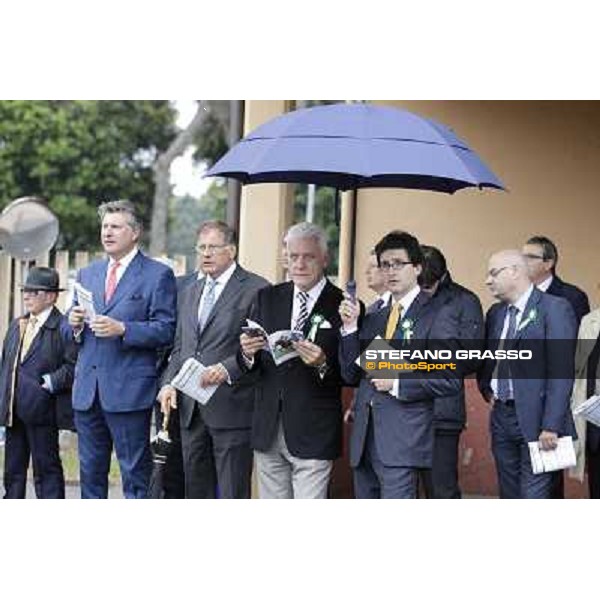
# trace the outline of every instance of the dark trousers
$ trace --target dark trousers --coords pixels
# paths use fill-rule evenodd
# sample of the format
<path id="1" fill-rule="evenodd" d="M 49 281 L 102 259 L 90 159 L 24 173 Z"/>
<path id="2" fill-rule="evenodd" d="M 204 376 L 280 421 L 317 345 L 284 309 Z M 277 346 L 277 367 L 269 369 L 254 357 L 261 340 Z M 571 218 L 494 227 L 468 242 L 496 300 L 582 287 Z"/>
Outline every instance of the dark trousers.
<path id="1" fill-rule="evenodd" d="M 358 466 L 354 468 L 353 473 L 355 497 L 359 499 L 413 499 L 417 497 L 418 472 L 416 468 L 397 466 L 386 466 L 380 460 L 376 445 L 372 415 L 369 415 L 369 420 L 363 455 Z"/>
<path id="2" fill-rule="evenodd" d="M 492 444 L 492 450 L 496 464 L 498 478 L 500 499 L 546 499 L 550 498 L 553 477 L 553 473 L 533 474 L 528 446 L 522 434 L 519 426 L 515 407 L 513 402 L 507 403 L 496 401 L 491 414 L 490 425 Z"/>
<path id="3" fill-rule="evenodd" d="M 59 453 L 59 445 L 58 430 L 56 426 L 33 426 L 25 424 L 14 414 L 13 426 L 6 428 L 4 476 L 5 499 L 21 499 L 26 497 L 27 470 L 31 458 L 36 496 L 41 499 L 61 499 L 65 497 L 65 484 L 62 466 Z"/>
<path id="4" fill-rule="evenodd" d="M 592 448 L 588 445 L 586 449 L 586 458 L 589 493 L 589 497 L 592 499 L 600 499 L 600 448 Z"/>
<path id="5" fill-rule="evenodd" d="M 458 499 L 462 498 L 458 480 L 458 452 L 461 430 L 436 429 L 435 432 L 432 469 L 420 471 L 420 476 L 425 495 L 429 499 Z"/>
<path id="6" fill-rule="evenodd" d="M 209 428 L 202 419 L 199 410 L 195 407 L 190 427 L 181 427 L 181 433 L 186 494 L 186 498 L 215 498 L 215 496 L 226 499 L 245 499 L 251 497 L 251 481 L 253 454 L 250 444 L 250 428 L 234 429 Z"/>
<path id="7" fill-rule="evenodd" d="M 81 496 L 85 499 L 92 498 L 108 498 L 108 479 L 113 443 L 119 464 L 121 474 L 123 493 L 126 498 L 146 498 L 152 467 L 152 461 L 150 447 L 151 409 L 120 413 L 106 412 L 101 407 L 97 397 L 88 411 L 74 411 L 75 423 L 78 433 L 80 468 Z"/>
<path id="8" fill-rule="evenodd" d="M 164 466 L 163 495 L 163 499 L 181 499 L 185 498 L 185 487 L 180 427 L 180 421 L 177 413 L 173 412 L 169 420 L 168 429 L 169 436 L 171 440 L 171 446 Z M 155 406 L 155 412 L 156 428 L 157 432 L 162 429 L 163 415 L 160 409 L 158 402 Z"/>

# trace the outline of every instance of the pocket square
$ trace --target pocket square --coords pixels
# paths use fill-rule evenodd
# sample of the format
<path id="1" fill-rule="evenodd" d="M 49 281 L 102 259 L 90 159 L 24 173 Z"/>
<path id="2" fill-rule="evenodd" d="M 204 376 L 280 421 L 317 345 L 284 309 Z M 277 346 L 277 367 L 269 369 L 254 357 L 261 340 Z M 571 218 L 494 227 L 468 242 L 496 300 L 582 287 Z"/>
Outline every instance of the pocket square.
<path id="1" fill-rule="evenodd" d="M 323 329 L 331 329 L 332 327 L 331 323 L 329 321 L 325 320 L 320 324 L 320 328 Z"/>

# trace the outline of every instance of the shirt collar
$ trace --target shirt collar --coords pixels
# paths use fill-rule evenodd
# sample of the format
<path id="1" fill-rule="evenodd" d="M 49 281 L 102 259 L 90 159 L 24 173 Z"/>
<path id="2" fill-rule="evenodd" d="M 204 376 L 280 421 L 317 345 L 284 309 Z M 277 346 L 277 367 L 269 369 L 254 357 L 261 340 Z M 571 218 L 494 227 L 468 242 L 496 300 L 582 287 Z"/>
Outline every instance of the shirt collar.
<path id="1" fill-rule="evenodd" d="M 314 301 L 317 300 L 326 284 L 327 279 L 323 276 L 315 286 L 306 292 L 310 299 Z M 296 297 L 301 290 L 294 283 L 294 297 Z"/>
<path id="2" fill-rule="evenodd" d="M 222 287 L 220 288 L 224 288 L 233 274 L 238 264 L 234 261 L 226 270 L 217 277 L 214 281 Z M 213 278 L 207 275 L 206 279 L 207 283 L 208 281 Z"/>
<path id="3" fill-rule="evenodd" d="M 120 264 L 120 268 L 126 269 L 138 253 L 139 249 L 136 245 L 128 254 L 117 260 Z M 115 258 L 109 257 L 109 268 L 116 262 Z"/>
<path id="4" fill-rule="evenodd" d="M 552 283 L 552 282 L 554 278 L 551 274 L 549 277 L 540 283 L 536 286 L 540 291 L 547 292 L 548 289 Z"/>
<path id="5" fill-rule="evenodd" d="M 403 309 L 403 313 L 405 313 L 419 294 L 421 290 L 420 286 L 417 285 L 413 288 L 399 300 L 400 304 L 401 304 Z M 393 303 L 393 297 L 392 300 Z"/>
<path id="6" fill-rule="evenodd" d="M 36 321 L 36 329 L 39 330 L 45 323 L 49 317 L 51 312 L 53 308 L 53 305 L 52 305 L 37 315 L 35 315 Z M 30 315 L 30 319 L 32 316 L 34 315 Z"/>
<path id="7" fill-rule="evenodd" d="M 533 292 L 534 287 L 532 283 L 527 290 L 518 298 L 516 302 L 510 304 L 516 307 L 521 315 L 525 309 L 530 297 Z"/>
<path id="8" fill-rule="evenodd" d="M 381 301 L 381 307 L 384 307 L 388 305 L 390 301 L 391 297 L 391 293 L 390 291 L 386 291 L 377 298 Z"/>

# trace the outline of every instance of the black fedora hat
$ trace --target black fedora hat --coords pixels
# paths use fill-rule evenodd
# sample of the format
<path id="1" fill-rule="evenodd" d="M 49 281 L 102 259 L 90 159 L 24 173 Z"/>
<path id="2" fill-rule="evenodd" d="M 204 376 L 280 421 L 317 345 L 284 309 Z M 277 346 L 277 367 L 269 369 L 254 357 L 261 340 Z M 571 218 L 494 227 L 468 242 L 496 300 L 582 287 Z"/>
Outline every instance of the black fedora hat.
<path id="1" fill-rule="evenodd" d="M 60 292 L 65 290 L 59 287 L 59 275 L 56 270 L 48 267 L 34 267 L 29 270 L 25 283 L 20 287 L 24 290 L 39 291 Z"/>

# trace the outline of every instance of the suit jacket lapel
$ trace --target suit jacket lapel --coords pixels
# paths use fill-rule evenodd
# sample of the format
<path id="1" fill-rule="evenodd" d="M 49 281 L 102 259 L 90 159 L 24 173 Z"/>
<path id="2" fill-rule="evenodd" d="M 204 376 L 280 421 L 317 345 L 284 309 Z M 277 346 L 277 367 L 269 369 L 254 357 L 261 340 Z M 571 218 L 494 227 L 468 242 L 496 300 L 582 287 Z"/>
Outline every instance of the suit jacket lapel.
<path id="1" fill-rule="evenodd" d="M 24 363 L 34 357 L 40 347 L 44 329 L 55 329 L 58 325 L 58 321 L 60 317 L 60 313 L 56 307 L 53 307 L 47 319 L 44 324 L 37 333 L 30 346 L 26 355 L 22 358 L 21 362 Z"/>
<path id="2" fill-rule="evenodd" d="M 415 326 L 424 308 L 430 300 L 430 297 L 423 292 L 420 292 L 411 304 L 406 312 L 400 319 L 396 328 L 394 339 L 404 339 L 404 332 L 401 325 L 404 321 L 409 320 L 412 322 L 411 330 L 415 331 Z"/>
<path id="3" fill-rule="evenodd" d="M 206 278 L 194 281 L 190 286 L 189 291 L 189 296 L 182 296 L 186 298 L 186 305 L 181 307 L 180 310 L 186 324 L 185 329 L 189 331 L 195 331 L 198 327 L 198 315 L 200 302 L 204 288 Z"/>
<path id="4" fill-rule="evenodd" d="M 543 293 L 536 288 L 534 288 L 529 298 L 522 316 L 519 322 L 515 336 L 515 339 L 521 339 L 529 330 L 531 322 L 526 323 L 529 319 L 530 312 L 535 309 L 536 309 Z"/>
<path id="5" fill-rule="evenodd" d="M 303 328 L 303 333 L 307 336 L 310 330 L 313 315 L 319 314 L 323 317 L 325 312 L 329 312 L 330 294 L 332 284 L 326 279 L 325 285 L 310 312 Z"/>
<path id="6" fill-rule="evenodd" d="M 276 310 L 273 319 L 273 328 L 269 331 L 268 327 L 261 323 L 269 333 L 280 330 L 290 330 L 293 311 L 294 284 L 291 282 L 285 282 L 279 289 L 277 306 L 282 308 L 280 310 Z"/>
<path id="7" fill-rule="evenodd" d="M 105 284 L 109 260 L 105 258 L 98 266 L 92 279 L 91 291 L 93 294 L 94 303 L 97 313 L 102 314 L 106 310 L 105 301 Z"/>

